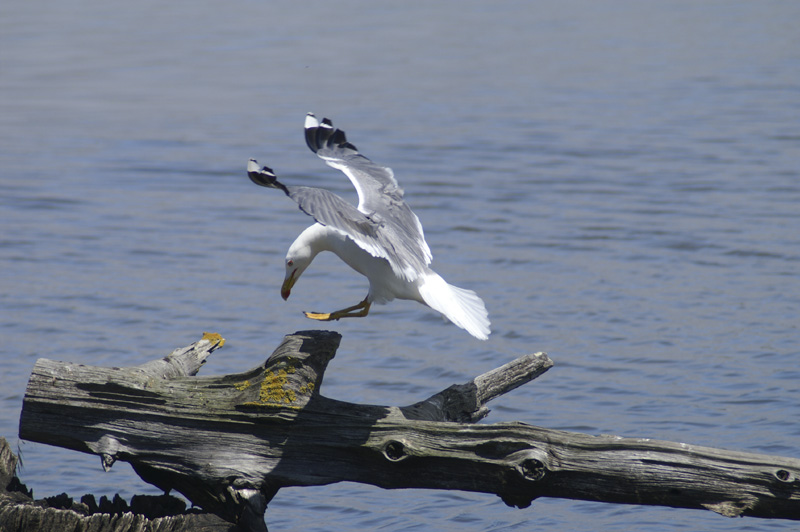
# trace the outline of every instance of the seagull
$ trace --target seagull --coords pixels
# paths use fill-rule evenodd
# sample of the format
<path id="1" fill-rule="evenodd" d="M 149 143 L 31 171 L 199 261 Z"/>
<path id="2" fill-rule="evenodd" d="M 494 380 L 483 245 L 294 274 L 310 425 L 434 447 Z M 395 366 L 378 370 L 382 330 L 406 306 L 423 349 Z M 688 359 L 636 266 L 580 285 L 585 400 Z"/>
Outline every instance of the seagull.
<path id="1" fill-rule="evenodd" d="M 310 112 L 305 119 L 305 137 L 308 147 L 330 166 L 341 171 L 350 179 L 358 194 L 357 207 L 326 189 L 312 187 L 283 185 L 269 166 L 260 167 L 256 159 L 250 159 L 247 167 L 249 180 L 258 185 L 281 190 L 298 204 L 301 211 L 314 218 L 315 223 L 303 231 L 290 246 L 285 259 L 285 278 L 281 288 L 281 297 L 287 301 L 293 287 L 319 252 L 328 251 L 335 253 L 340 259 L 369 280 L 369 291 L 364 300 L 355 305 L 329 313 L 305 312 L 305 317 L 325 321 L 367 316 L 372 304 L 384 304 L 395 299 L 413 300 L 430 307 L 478 339 L 487 340 L 490 333 L 490 324 L 484 303 L 475 292 L 451 285 L 430 268 L 432 255 L 419 220 L 403 198 L 403 193 L 390 168 L 378 165 L 358 152 L 357 148 L 347 140 L 344 131 L 334 128 L 330 119 L 319 120 Z"/>

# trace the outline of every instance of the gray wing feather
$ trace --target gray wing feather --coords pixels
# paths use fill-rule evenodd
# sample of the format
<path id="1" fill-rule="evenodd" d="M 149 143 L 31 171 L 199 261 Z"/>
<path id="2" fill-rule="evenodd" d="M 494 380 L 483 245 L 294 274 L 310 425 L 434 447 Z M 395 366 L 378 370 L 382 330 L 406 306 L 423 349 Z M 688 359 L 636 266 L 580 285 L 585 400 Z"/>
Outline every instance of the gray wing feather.
<path id="1" fill-rule="evenodd" d="M 294 187 L 288 186 L 287 193 L 298 205 L 302 211 L 311 216 L 319 223 L 334 229 L 349 237 L 360 247 L 375 257 L 387 259 L 395 274 L 409 281 L 414 281 L 430 262 L 429 256 L 421 255 L 417 252 L 418 245 L 406 236 L 398 232 L 397 228 L 379 216 L 372 217 L 363 213 L 339 196 L 327 190 L 313 187 Z"/>
<path id="2" fill-rule="evenodd" d="M 357 191 L 359 198 L 358 210 L 371 221 L 377 223 L 375 244 L 380 245 L 386 252 L 382 254 L 375 254 L 371 243 L 361 242 L 359 235 L 348 234 L 364 249 L 376 256 L 387 258 L 396 273 L 403 272 L 402 277 L 412 280 L 432 261 L 431 252 L 425 240 L 422 226 L 417 217 L 403 199 L 403 191 L 399 186 L 391 169 L 377 164 L 361 154 L 354 145 L 347 141 L 345 133 L 339 129 L 334 129 L 330 120 L 325 119 L 320 123 L 312 113 L 306 117 L 305 131 L 308 147 L 331 167 L 341 170 L 350 179 Z M 410 266 L 416 274 L 409 271 Z"/>

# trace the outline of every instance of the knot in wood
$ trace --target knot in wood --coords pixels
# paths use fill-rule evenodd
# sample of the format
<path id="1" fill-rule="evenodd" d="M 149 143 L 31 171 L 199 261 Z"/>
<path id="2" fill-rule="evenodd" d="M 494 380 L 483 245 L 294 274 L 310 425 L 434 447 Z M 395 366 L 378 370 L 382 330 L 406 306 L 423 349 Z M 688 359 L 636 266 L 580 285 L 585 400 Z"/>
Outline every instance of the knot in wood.
<path id="1" fill-rule="evenodd" d="M 783 469 L 778 469 L 774 474 L 775 478 L 781 482 L 790 483 L 794 482 L 796 479 L 794 475 L 790 471 Z"/>
<path id="2" fill-rule="evenodd" d="M 521 469 L 522 473 L 527 480 L 538 481 L 545 477 L 546 471 L 544 463 L 539 460 L 534 458 L 530 458 L 523 461 L 521 465 Z"/>
<path id="3" fill-rule="evenodd" d="M 390 461 L 394 462 L 398 462 L 408 457 L 405 447 L 404 443 L 394 440 L 388 442 L 384 445 L 383 452 L 384 456 Z"/>

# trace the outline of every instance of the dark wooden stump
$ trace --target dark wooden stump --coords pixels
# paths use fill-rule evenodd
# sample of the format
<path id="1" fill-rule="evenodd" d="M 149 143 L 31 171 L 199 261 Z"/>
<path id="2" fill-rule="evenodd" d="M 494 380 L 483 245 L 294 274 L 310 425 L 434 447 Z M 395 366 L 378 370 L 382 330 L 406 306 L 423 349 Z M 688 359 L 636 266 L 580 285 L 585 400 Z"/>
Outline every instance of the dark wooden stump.
<path id="1" fill-rule="evenodd" d="M 225 342 L 219 335 L 207 335 L 200 341 L 159 360 L 131 368 L 101 368 L 41 359 L 36 363 L 27 388 L 20 423 L 21 438 L 100 455 L 106 469 L 118 460 L 128 461 L 143 479 L 166 491 L 177 490 L 195 504 L 246 530 L 266 530 L 263 517 L 267 504 L 282 487 L 321 485 L 352 480 L 386 488 L 427 488 L 463 490 L 498 494 L 508 505 L 524 507 L 540 496 L 624 503 L 707 509 L 726 515 L 800 519 L 800 460 L 730 451 L 645 439 L 592 436 L 545 429 L 520 423 L 473 424 L 489 413 L 484 403 L 535 378 L 553 365 L 543 352 L 525 356 L 463 384 L 453 386 L 421 402 L 405 407 L 361 405 L 332 400 L 318 394 L 325 370 L 339 345 L 340 334 L 321 331 L 306 331 L 287 336 L 266 363 L 240 374 L 212 377 L 194 377 L 209 355 Z"/>
<path id="2" fill-rule="evenodd" d="M 185 501 L 171 496 L 134 496 L 130 504 L 116 496 L 110 500 L 103 496 L 98 504 L 93 495 L 85 495 L 78 501 L 66 494 L 34 500 L 32 492 L 15 476 L 17 460 L 5 438 L 0 437 L 0 532 L 125 532 L 146 530 L 152 532 L 235 532 L 239 528 L 213 514 L 185 509 Z"/>

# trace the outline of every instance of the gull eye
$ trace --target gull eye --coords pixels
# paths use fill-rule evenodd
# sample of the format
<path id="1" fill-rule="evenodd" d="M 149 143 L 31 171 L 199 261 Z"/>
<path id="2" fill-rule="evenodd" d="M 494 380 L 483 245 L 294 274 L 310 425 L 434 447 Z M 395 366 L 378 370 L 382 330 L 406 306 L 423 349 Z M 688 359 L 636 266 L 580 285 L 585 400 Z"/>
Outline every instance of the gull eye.
<path id="1" fill-rule="evenodd" d="M 294 263 L 294 261 L 290 259 L 287 262 L 287 266 L 292 267 Z"/>

